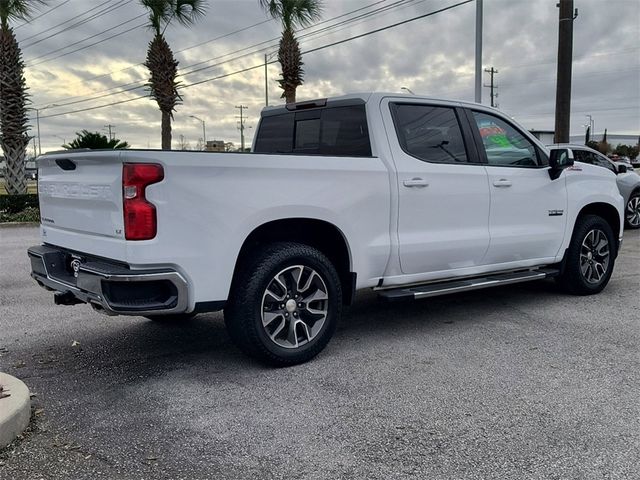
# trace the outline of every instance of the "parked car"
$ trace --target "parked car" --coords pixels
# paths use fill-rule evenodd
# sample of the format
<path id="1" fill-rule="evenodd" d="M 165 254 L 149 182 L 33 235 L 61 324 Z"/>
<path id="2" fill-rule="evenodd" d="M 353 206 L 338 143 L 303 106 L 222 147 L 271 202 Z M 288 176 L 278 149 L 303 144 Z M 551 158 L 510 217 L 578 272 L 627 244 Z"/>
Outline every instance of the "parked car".
<path id="1" fill-rule="evenodd" d="M 236 154 L 164 151 L 71 151 L 44 155 L 38 160 L 42 244 L 29 249 L 34 280 L 54 293 L 57 304 L 88 303 L 104 313 L 146 316 L 156 320 L 181 321 L 195 313 L 222 310 L 231 339 L 246 353 L 268 363 L 287 366 L 311 359 L 325 347 L 335 330 L 343 305 L 353 301 L 356 290 L 373 289 L 386 301 L 407 300 L 553 277 L 565 290 L 578 295 L 597 294 L 608 284 L 621 243 L 624 205 L 613 174 L 593 165 L 574 167 L 570 150 L 550 150 L 508 116 L 483 105 L 377 92 L 264 108 L 251 153 Z"/>
<path id="2" fill-rule="evenodd" d="M 561 144 L 559 145 L 550 145 L 549 148 L 553 150 L 559 148 L 571 150 L 575 161 L 598 166 L 605 168 L 616 174 L 616 181 L 621 194 L 623 196 L 625 204 L 625 224 L 627 228 L 632 229 L 640 228 L 640 175 L 629 165 L 623 162 L 615 162 L 597 151 L 586 146 L 582 145 Z"/>

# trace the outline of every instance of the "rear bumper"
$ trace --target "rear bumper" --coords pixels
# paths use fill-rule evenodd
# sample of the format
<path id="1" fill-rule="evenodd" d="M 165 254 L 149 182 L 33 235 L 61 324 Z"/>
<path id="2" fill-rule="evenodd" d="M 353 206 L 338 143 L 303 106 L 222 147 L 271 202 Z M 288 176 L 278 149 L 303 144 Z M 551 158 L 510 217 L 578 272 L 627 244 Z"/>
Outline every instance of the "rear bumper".
<path id="1" fill-rule="evenodd" d="M 188 306 L 189 287 L 184 277 L 179 272 L 169 269 L 130 270 L 128 266 L 102 259 L 90 258 L 81 254 L 50 246 L 44 245 L 28 248 L 32 269 L 31 275 L 39 285 L 48 290 L 54 291 L 56 304 L 71 305 L 81 303 L 88 303 L 98 310 L 110 315 L 151 315 L 178 314 L 187 312 Z"/>

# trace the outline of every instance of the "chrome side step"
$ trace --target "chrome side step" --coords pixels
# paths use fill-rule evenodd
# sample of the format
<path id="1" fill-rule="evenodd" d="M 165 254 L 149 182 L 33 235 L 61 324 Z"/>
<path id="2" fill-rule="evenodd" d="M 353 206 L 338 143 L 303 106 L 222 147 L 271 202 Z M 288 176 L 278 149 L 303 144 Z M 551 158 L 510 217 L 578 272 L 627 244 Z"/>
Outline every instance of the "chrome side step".
<path id="1" fill-rule="evenodd" d="M 548 268 L 496 274 L 468 279 L 425 284 L 378 291 L 379 297 L 388 301 L 394 301 L 425 298 L 498 286 L 519 283 L 553 277 L 559 275 L 559 270 Z"/>

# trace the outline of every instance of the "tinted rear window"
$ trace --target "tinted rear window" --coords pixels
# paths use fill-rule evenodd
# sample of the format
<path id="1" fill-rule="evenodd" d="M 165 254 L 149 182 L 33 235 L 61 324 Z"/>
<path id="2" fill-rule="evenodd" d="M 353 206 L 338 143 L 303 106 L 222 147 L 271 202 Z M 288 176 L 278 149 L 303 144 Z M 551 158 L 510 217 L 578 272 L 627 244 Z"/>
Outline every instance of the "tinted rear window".
<path id="1" fill-rule="evenodd" d="M 255 153 L 287 153 L 316 154 L 332 156 L 371 156 L 371 149 L 365 110 L 365 105 L 326 108 L 319 110 L 292 112 L 263 117 L 261 121 L 255 145 Z"/>

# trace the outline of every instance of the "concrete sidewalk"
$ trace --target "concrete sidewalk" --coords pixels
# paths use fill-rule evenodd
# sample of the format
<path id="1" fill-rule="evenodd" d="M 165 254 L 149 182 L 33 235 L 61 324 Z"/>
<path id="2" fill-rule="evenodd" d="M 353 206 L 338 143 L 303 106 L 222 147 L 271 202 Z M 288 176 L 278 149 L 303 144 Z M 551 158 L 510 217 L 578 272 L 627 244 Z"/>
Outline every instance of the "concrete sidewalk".
<path id="1" fill-rule="evenodd" d="M 18 379 L 5 373 L 0 372 L 0 448 L 4 447 L 13 441 L 18 435 L 22 433 L 29 424 L 30 416 L 30 394 L 28 389 L 24 383 Z"/>

